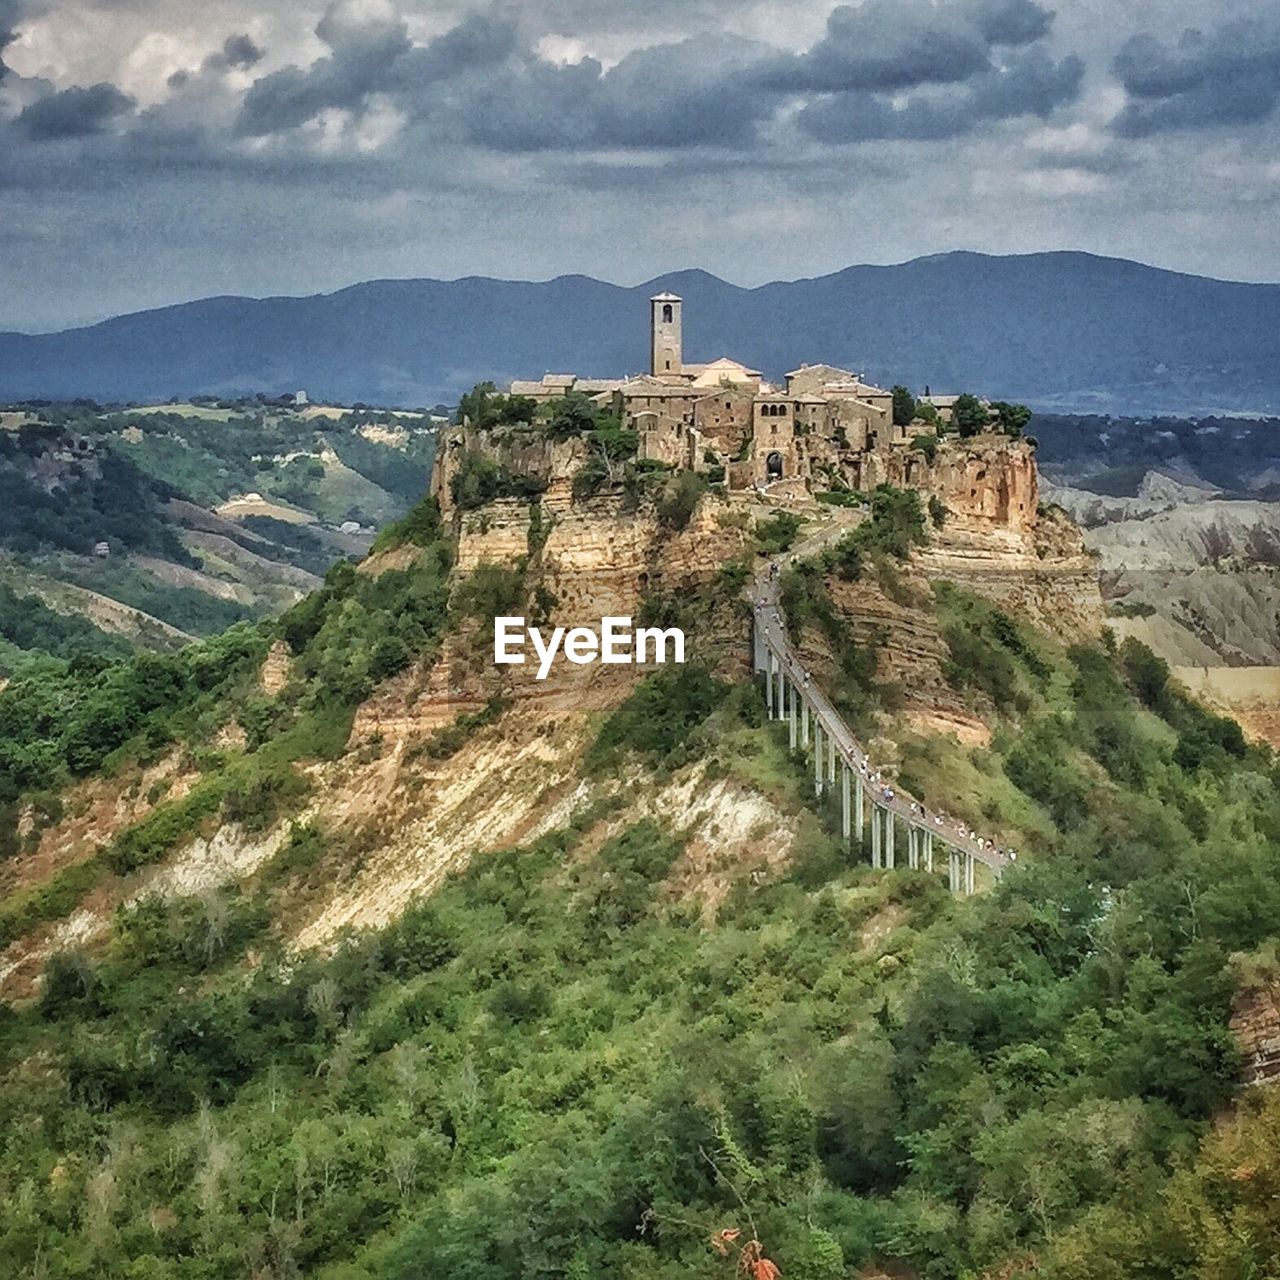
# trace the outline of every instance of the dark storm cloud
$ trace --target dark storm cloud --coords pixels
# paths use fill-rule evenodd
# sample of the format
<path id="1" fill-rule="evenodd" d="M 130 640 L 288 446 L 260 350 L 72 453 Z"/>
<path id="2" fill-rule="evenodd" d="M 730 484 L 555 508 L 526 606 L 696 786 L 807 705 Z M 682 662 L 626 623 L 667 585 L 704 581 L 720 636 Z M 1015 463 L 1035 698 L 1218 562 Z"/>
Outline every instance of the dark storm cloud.
<path id="1" fill-rule="evenodd" d="M 517 51 L 518 43 L 518 23 L 509 12 L 487 12 L 473 15 L 424 46 L 416 47 L 398 61 L 394 81 L 395 87 L 410 90 L 456 75 L 502 63 Z"/>
<path id="2" fill-rule="evenodd" d="M 683 148 L 698 146 L 740 147 L 752 143 L 758 123 L 776 112 L 777 99 L 759 90 L 754 73 L 770 50 L 752 42 L 729 37 L 692 40 L 636 50 L 607 71 L 594 58 L 570 65 L 557 65 L 529 56 L 486 85 L 470 87 L 457 105 L 469 141 L 500 150 L 514 151 L 580 147 Z"/>
<path id="3" fill-rule="evenodd" d="M 833 144 L 877 140 L 945 140 L 971 133 L 987 123 L 1024 116 L 1044 118 L 1079 96 L 1085 68 L 1081 60 L 1073 55 L 1056 62 L 1044 50 L 1036 49 L 1011 57 L 1004 67 L 985 72 L 964 86 L 917 91 L 900 107 L 872 94 L 850 93 L 827 96 L 806 106 L 799 115 L 799 127 L 816 140 Z"/>
<path id="4" fill-rule="evenodd" d="M 221 51 L 208 57 L 203 64 L 205 70 L 214 71 L 228 69 L 244 70 L 258 64 L 265 55 L 248 34 L 232 35 L 225 41 Z"/>
<path id="5" fill-rule="evenodd" d="M 1188 28 L 1172 46 L 1151 35 L 1136 35 L 1126 42 L 1114 60 L 1113 70 L 1131 99 L 1113 123 L 1114 130 L 1123 136 L 1141 137 L 1164 132 L 1254 123 L 1270 116 L 1280 102 L 1280 22 L 1234 21 L 1208 35 Z"/>
<path id="6" fill-rule="evenodd" d="M 136 101 L 112 84 L 101 83 L 87 88 L 73 87 L 41 98 L 26 107 L 17 117 L 16 126 L 19 132 L 36 141 L 57 141 L 86 137 L 100 132 L 114 119 L 132 110 Z"/>
<path id="7" fill-rule="evenodd" d="M 199 76 L 218 76 L 233 70 L 247 70 L 261 62 L 265 54 L 248 34 L 228 36 L 220 50 L 207 56 L 201 65 L 198 74 L 182 68 L 168 77 L 167 83 L 170 88 L 178 90 L 188 87 Z"/>
<path id="8" fill-rule="evenodd" d="M 423 47 L 411 44 L 404 20 L 385 16 L 363 17 L 336 4 L 327 11 L 315 31 L 333 52 L 304 69 L 293 65 L 256 80 L 245 97 L 237 127 L 241 135 L 262 136 L 298 127 L 331 107 L 359 111 L 374 94 L 400 95 L 412 100 L 439 81 L 502 62 L 516 49 L 515 18 L 494 13 L 474 15 Z"/>
<path id="9" fill-rule="evenodd" d="M 680 150 L 711 147 L 767 159 L 767 148 L 793 130 L 791 106 L 802 138 L 849 143 L 875 139 L 951 139 L 1019 115 L 1043 116 L 1077 97 L 1083 68 L 1077 58 L 1051 59 L 1043 45 L 1054 15 L 1034 0 L 868 0 L 859 8 L 843 4 L 830 14 L 825 34 L 804 54 L 784 53 L 770 45 L 723 33 L 638 46 L 609 67 L 591 56 L 567 64 L 541 55 L 528 14 L 503 6 L 480 9 L 428 43 L 414 44 L 401 12 L 388 0 L 335 0 L 313 28 L 327 50 L 318 60 L 273 69 L 232 99 L 225 72 L 257 66 L 263 53 L 248 35 L 232 36 L 195 71 L 178 71 L 167 81 L 174 98 L 150 107 L 133 128 L 138 163 L 151 150 L 170 156 L 169 138 L 206 128 L 195 155 L 208 158 L 221 149 L 261 169 L 264 160 L 244 154 L 243 139 L 275 139 L 267 160 L 284 162 L 288 148 L 310 145 L 296 131 L 333 111 L 345 113 L 324 124 L 324 132 L 359 127 L 374 104 L 391 104 L 398 122 L 378 145 L 389 160 L 406 147 L 463 146 L 512 154 L 579 149 Z M 27 108 L 23 131 L 35 141 L 91 133 L 130 104 L 105 84 Z"/>
<path id="10" fill-rule="evenodd" d="M 292 65 L 257 80 L 246 94 L 237 127 L 241 135 L 261 136 L 300 126 L 330 108 L 358 109 L 370 95 L 381 88 L 397 60 L 412 49 L 406 24 L 399 16 L 368 19 L 350 15 L 343 6 L 336 5 L 327 10 L 315 31 L 332 52 L 305 69 Z"/>
<path id="11" fill-rule="evenodd" d="M 840 6 L 829 15 L 826 35 L 805 54 L 778 60 L 770 72 L 770 81 L 779 88 L 798 91 L 839 92 L 891 92 L 927 84 L 952 84 L 966 81 L 992 67 L 992 51 L 999 46 L 1024 46 L 1042 38 L 1049 30 L 1053 14 L 1031 0 L 966 0 L 940 9 L 927 0 L 868 0 L 859 7 Z"/>
<path id="12" fill-rule="evenodd" d="M 0 0 L 0 80 L 3 80 L 8 69 L 3 59 L 4 49 L 16 39 L 20 14 L 18 0 Z"/>
<path id="13" fill-rule="evenodd" d="M 666 145 L 744 145 L 754 140 L 757 123 L 772 115 L 777 105 L 759 90 L 756 73 L 769 50 L 746 40 L 725 37 L 696 39 L 637 51 L 624 58 L 603 77 L 597 106 L 597 136 L 604 145 L 659 147 Z"/>

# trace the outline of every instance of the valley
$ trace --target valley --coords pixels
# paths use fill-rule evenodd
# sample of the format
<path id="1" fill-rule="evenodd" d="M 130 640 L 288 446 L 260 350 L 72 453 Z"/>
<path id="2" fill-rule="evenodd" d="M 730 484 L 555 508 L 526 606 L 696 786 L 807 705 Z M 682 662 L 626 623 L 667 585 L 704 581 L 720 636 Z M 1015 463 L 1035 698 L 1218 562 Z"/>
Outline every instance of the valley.
<path id="1" fill-rule="evenodd" d="M 120 409 L 48 404 L 12 408 L 0 415 L 0 584 L 11 594 L 13 621 L 0 620 L 0 665 L 12 670 L 40 654 L 20 616 L 52 612 L 81 626 L 86 647 L 117 654 L 122 643 L 165 650 L 239 622 L 276 615 L 318 585 L 333 560 L 364 555 L 382 525 L 407 511 L 429 478 L 435 427 L 430 415 L 267 405 L 265 399 Z"/>
<path id="2" fill-rule="evenodd" d="M 1280 511 L 1273 479 L 1280 453 L 1275 420 L 1152 420 L 1048 419 L 1045 446 L 1046 496 L 1066 509 L 1085 529 L 1085 542 L 1097 558 L 1111 626 L 1120 636 L 1132 636 L 1151 646 L 1200 697 L 1238 717 L 1250 732 L 1276 746 L 1280 665 Z"/>

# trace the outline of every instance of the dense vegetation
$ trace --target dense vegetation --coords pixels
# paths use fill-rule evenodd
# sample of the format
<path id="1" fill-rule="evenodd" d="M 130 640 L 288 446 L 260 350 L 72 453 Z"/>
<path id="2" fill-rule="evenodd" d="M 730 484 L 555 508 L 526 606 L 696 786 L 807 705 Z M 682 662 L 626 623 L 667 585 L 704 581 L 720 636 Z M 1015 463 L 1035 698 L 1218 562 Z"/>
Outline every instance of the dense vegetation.
<path id="1" fill-rule="evenodd" d="M 128 460 L 110 452 L 69 462 L 62 468 L 60 481 L 50 490 L 37 474 L 36 461 L 46 452 L 70 447 L 73 439 L 56 428 L 23 427 L 18 433 L 0 431 L 0 546 L 23 552 L 55 547 L 88 555 L 97 543 L 106 542 L 117 550 L 133 549 L 158 553 L 184 564 L 194 563 L 159 508 L 174 491 L 162 482 L 148 477 Z"/>
<path id="2" fill-rule="evenodd" d="M 1280 907 L 1280 806 L 1269 762 L 1204 713 L 1192 716 L 1149 654 L 1060 649 L 968 598 L 953 595 L 946 608 L 968 612 L 982 643 L 956 659 L 958 680 L 1004 652 L 1031 701 L 1026 732 L 1009 725 L 984 762 L 988 822 L 1039 823 L 1040 857 L 993 893 L 959 904 L 923 872 L 878 876 L 844 857 L 821 809 L 788 877 L 737 889 L 710 925 L 662 886 L 683 848 L 678 830 L 649 819 L 623 826 L 588 856 L 579 846 L 605 810 L 591 810 L 533 847 L 488 857 L 383 933 L 352 939 L 335 957 L 285 961 L 268 928 L 279 885 L 342 866 L 341 841 L 317 827 L 298 827 L 276 862 L 231 895 L 139 905 L 120 914 L 106 952 L 57 958 L 41 1001 L 0 1021 L 4 1256 L 28 1270 L 43 1258 L 50 1275 L 404 1277 L 710 1277 L 731 1273 L 709 1241 L 731 1225 L 757 1234 L 786 1277 L 838 1280 L 873 1258 L 895 1257 L 938 1279 L 1011 1265 L 1078 1280 L 1263 1274 L 1277 1242 L 1267 1190 L 1278 1174 L 1276 1148 L 1243 1136 L 1208 1139 L 1208 1119 L 1231 1097 L 1237 1057 L 1226 1028 L 1231 953 L 1272 946 Z M 783 777 L 791 767 L 757 705 L 691 671 L 657 676 L 601 728 L 601 749 L 661 762 L 692 747 L 721 771 L 770 757 Z M 1052 703 L 1071 734 L 1064 765 L 1089 781 L 1074 821 L 1058 822 L 1035 795 L 1042 768 L 1014 764 L 1041 737 L 1034 721 Z M 1186 736 L 1208 743 L 1194 758 L 1180 748 Z M 1274 1099 L 1256 1123 L 1277 1129 Z"/>
<path id="3" fill-rule="evenodd" d="M 54 610 L 37 597 L 16 591 L 0 580 L 0 674 L 9 675 L 35 652 L 59 658 L 69 658 L 78 653 L 86 652 L 119 657 L 129 652 L 129 645 L 118 637 L 107 634 L 79 615 L 61 613 Z"/>
<path id="4" fill-rule="evenodd" d="M 39 818 L 26 838 L 38 840 L 42 823 L 61 817 L 60 785 L 129 760 L 152 761 L 176 745 L 200 768 L 200 780 L 184 798 L 160 803 L 139 826 L 127 828 L 92 860 L 65 869 L 45 884 L 12 896 L 0 904 L 0 942 L 7 942 L 35 924 L 68 913 L 104 876 L 121 874 L 161 858 L 181 839 L 221 819 L 262 826 L 308 788 L 295 762 L 341 752 L 355 705 L 378 684 L 435 645 L 445 625 L 451 553 L 434 502 L 426 498 L 404 522 L 421 547 L 415 568 L 361 575 L 345 560 L 332 567 L 323 586 L 274 624 L 242 625 L 173 654 L 142 653 L 115 661 L 86 653 L 24 671 L 0 693 L 0 858 L 20 851 L 17 816 L 21 800 L 32 801 Z M 294 656 L 290 684 L 274 697 L 264 697 L 256 679 L 272 639 L 281 638 Z M 210 750 L 208 744 L 227 725 L 235 725 L 245 736 L 244 752 Z"/>

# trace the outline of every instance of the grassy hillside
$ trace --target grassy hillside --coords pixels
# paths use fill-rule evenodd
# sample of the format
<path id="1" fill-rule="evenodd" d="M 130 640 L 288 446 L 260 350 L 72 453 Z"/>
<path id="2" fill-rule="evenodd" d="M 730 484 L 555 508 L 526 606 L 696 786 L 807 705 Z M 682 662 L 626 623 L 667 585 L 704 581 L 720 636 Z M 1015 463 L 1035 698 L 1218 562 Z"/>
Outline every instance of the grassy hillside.
<path id="1" fill-rule="evenodd" d="M 276 854 L 230 890 L 125 905 L 102 944 L 53 957 L 39 999 L 0 1012 L 0 1253 L 20 1275 L 372 1280 L 731 1276 L 749 1239 L 792 1280 L 837 1280 L 879 1263 L 904 1276 L 1262 1277 L 1280 1253 L 1273 1210 L 1280 1103 L 1249 1100 L 1245 1126 L 1210 1128 L 1235 1097 L 1239 1057 L 1226 1023 L 1237 975 L 1274 966 L 1280 918 L 1280 793 L 1274 759 L 1170 686 L 1165 668 L 1139 645 L 1066 647 L 973 598 L 942 588 L 933 606 L 951 651 L 947 679 L 994 727 L 988 748 L 902 736 L 886 688 L 871 709 L 884 742 L 900 741 L 899 773 L 932 801 L 1017 841 L 1020 866 L 997 890 L 960 902 L 925 872 L 875 873 L 840 847 L 835 812 L 812 801 L 804 762 L 791 759 L 752 682 L 693 668 L 652 677 L 595 727 L 576 804 L 559 828 L 526 846 L 483 857 L 387 927 L 351 936 L 330 955 L 289 953 L 281 926 L 299 901 L 355 874 L 368 852 L 355 830 L 299 819 Z M 219 822 L 260 828 L 304 808 L 310 758 L 341 750 L 354 703 L 465 620 L 446 605 L 450 544 L 428 504 L 394 536 L 417 543 L 417 566 L 372 577 L 342 567 L 277 625 L 241 628 L 170 659 L 136 658 L 102 671 L 19 681 L 0 696 L 9 795 L 212 737 L 220 723 L 239 722 L 243 745 L 199 753 L 194 784 L 118 835 L 74 884 L 3 908 L 7 938 Z M 745 875 L 713 912 L 680 870 L 689 836 L 679 806 L 651 804 L 661 786 L 725 778 L 768 792 L 796 831 L 789 866 L 777 873 Z M 806 597 L 839 653 L 844 627 L 821 573 L 808 575 Z M 275 638 L 295 655 L 289 683 L 265 696 L 255 669 Z M 501 706 L 457 728 L 462 736 L 506 733 Z"/>
<path id="2" fill-rule="evenodd" d="M 166 628 L 193 635 L 210 635 L 236 623 L 277 614 L 315 586 L 334 560 L 366 551 L 379 527 L 403 514 L 428 482 L 434 441 L 430 420 L 420 415 L 367 411 L 301 412 L 255 401 L 115 409 L 83 404 L 31 405 L 0 413 L 0 570 L 18 594 L 139 645 L 169 644 Z M 15 670 L 25 654 L 49 650 L 28 627 L 25 647 L 1 630 L 11 647 L 0 655 L 5 670 Z M 85 646 L 103 648 L 89 633 Z"/>

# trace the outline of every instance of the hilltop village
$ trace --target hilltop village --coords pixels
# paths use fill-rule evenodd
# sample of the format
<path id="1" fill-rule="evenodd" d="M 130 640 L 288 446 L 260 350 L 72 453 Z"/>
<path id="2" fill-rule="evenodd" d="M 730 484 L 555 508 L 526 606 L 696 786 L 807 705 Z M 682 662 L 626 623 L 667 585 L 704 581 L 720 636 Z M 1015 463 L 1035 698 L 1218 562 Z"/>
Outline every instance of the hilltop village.
<path id="1" fill-rule="evenodd" d="M 782 386 L 770 384 L 761 372 L 725 356 L 705 364 L 684 361 L 682 298 L 663 292 L 650 300 L 650 366 L 647 373 L 615 379 L 548 373 L 542 379 L 511 382 L 503 421 L 534 423 L 567 399 L 585 403 L 634 435 L 634 457 L 642 462 L 696 472 L 726 492 L 786 505 L 811 501 L 815 495 L 870 490 L 883 483 L 916 490 L 942 504 L 949 514 L 985 525 L 1027 530 L 1035 521 L 1039 495 L 1033 444 L 1019 437 L 1027 415 L 1019 406 L 991 405 L 971 397 L 914 397 L 872 385 L 854 371 L 825 364 L 805 365 L 785 375 Z M 470 415 L 464 401 L 460 429 L 444 435 L 434 487 L 444 506 L 450 505 L 452 481 L 463 458 L 483 453 L 520 475 L 541 477 L 552 499 L 582 460 L 575 448 L 541 448 L 530 438 L 498 440 Z M 971 418 L 961 423 L 957 410 L 968 400 Z"/>

